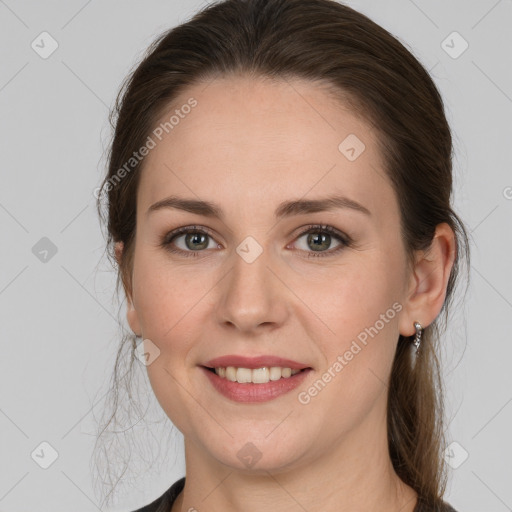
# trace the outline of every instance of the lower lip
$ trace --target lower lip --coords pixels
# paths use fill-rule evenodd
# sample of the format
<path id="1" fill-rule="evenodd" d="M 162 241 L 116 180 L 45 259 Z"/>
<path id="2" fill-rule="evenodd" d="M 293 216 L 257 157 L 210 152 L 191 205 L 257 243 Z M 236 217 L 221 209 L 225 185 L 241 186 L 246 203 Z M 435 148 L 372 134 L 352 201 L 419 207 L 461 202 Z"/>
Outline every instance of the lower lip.
<path id="1" fill-rule="evenodd" d="M 276 381 L 270 381 L 264 384 L 244 383 L 232 382 L 225 378 L 221 378 L 215 373 L 206 369 L 205 367 L 201 367 L 216 390 L 227 398 L 237 402 L 265 402 L 276 398 L 291 391 L 300 385 L 304 380 L 311 370 L 310 368 L 303 370 L 288 378 L 282 378 Z"/>

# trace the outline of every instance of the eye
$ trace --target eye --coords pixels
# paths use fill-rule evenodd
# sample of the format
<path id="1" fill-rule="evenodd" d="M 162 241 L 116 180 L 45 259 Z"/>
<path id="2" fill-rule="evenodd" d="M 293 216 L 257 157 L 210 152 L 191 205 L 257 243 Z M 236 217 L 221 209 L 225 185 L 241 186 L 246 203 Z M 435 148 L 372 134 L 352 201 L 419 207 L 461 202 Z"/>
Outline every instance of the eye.
<path id="1" fill-rule="evenodd" d="M 183 254 L 187 257 L 191 256 L 195 257 L 205 249 L 219 247 L 219 244 L 214 243 L 210 244 L 213 239 L 209 231 L 205 228 L 199 228 L 196 226 L 189 226 L 176 229 L 164 237 L 161 246 L 173 253 Z M 183 246 L 176 248 L 177 242 L 182 237 Z"/>
<path id="2" fill-rule="evenodd" d="M 318 257 L 331 256 L 338 253 L 346 247 L 351 245 L 351 240 L 348 236 L 343 234 L 331 226 L 314 225 L 309 227 L 298 236 L 297 240 L 301 239 L 302 237 L 307 236 L 305 240 L 306 249 L 300 249 L 309 253 L 307 257 Z M 323 250 L 329 248 L 333 239 L 339 242 L 336 248 L 329 250 Z M 307 250 L 312 247 L 312 251 Z"/>
<path id="3" fill-rule="evenodd" d="M 213 238 L 211 232 L 206 228 L 195 226 L 187 226 L 175 230 L 167 234 L 162 241 L 160 245 L 168 251 L 188 257 L 196 257 L 207 249 L 222 248 Z M 320 225 L 311 225 L 298 236 L 296 241 L 307 235 L 305 242 L 307 248 L 299 248 L 300 251 L 309 253 L 307 257 L 316 257 L 331 256 L 351 245 L 352 241 L 348 236 L 330 226 Z M 338 242 L 338 246 L 334 249 L 328 250 L 332 243 L 333 239 Z M 307 249 L 312 247 L 312 251 Z"/>

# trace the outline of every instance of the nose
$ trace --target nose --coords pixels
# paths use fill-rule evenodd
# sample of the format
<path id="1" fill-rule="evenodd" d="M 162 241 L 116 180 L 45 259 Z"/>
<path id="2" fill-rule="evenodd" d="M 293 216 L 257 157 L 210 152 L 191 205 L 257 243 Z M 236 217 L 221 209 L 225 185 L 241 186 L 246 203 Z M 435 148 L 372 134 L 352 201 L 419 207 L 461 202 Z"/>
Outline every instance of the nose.
<path id="1" fill-rule="evenodd" d="M 273 330 L 284 324 L 288 316 L 287 288 L 276 270 L 270 266 L 271 262 L 268 252 L 264 250 L 254 261 L 250 262 L 235 252 L 233 256 L 233 267 L 226 277 L 219 283 L 221 296 L 216 310 L 219 323 L 236 329 L 247 334 L 256 334 L 260 329 Z"/>

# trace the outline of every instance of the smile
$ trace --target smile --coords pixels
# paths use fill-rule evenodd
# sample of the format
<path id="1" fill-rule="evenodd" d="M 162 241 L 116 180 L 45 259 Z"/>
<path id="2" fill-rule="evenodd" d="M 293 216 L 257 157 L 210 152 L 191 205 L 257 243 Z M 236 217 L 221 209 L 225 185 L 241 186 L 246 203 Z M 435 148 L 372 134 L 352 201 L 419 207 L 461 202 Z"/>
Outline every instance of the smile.
<path id="1" fill-rule="evenodd" d="M 288 367 L 263 367 L 254 369 L 230 366 L 227 367 L 218 367 L 214 369 L 215 373 L 220 377 L 232 382 L 262 384 L 272 381 L 277 381 L 283 378 L 289 378 L 302 370 L 292 369 Z"/>
<path id="2" fill-rule="evenodd" d="M 312 370 L 312 368 L 298 369 L 293 370 L 288 367 L 265 367 L 252 369 L 241 367 L 220 367 L 212 368 L 201 366 L 200 368 L 206 376 L 213 389 L 216 392 L 234 402 L 255 403 L 269 401 L 286 394 L 298 387 Z"/>

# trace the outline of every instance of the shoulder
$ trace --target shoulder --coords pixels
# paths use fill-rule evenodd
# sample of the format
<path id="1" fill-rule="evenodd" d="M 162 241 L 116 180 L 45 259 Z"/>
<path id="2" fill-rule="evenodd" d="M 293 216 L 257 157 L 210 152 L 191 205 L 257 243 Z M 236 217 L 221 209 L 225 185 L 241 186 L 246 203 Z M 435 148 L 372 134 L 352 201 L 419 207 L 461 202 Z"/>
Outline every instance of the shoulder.
<path id="1" fill-rule="evenodd" d="M 183 490 L 185 482 L 185 477 L 178 480 L 163 494 L 158 498 L 149 504 L 141 508 L 132 512 L 168 512 L 175 501 L 180 492 Z"/>

